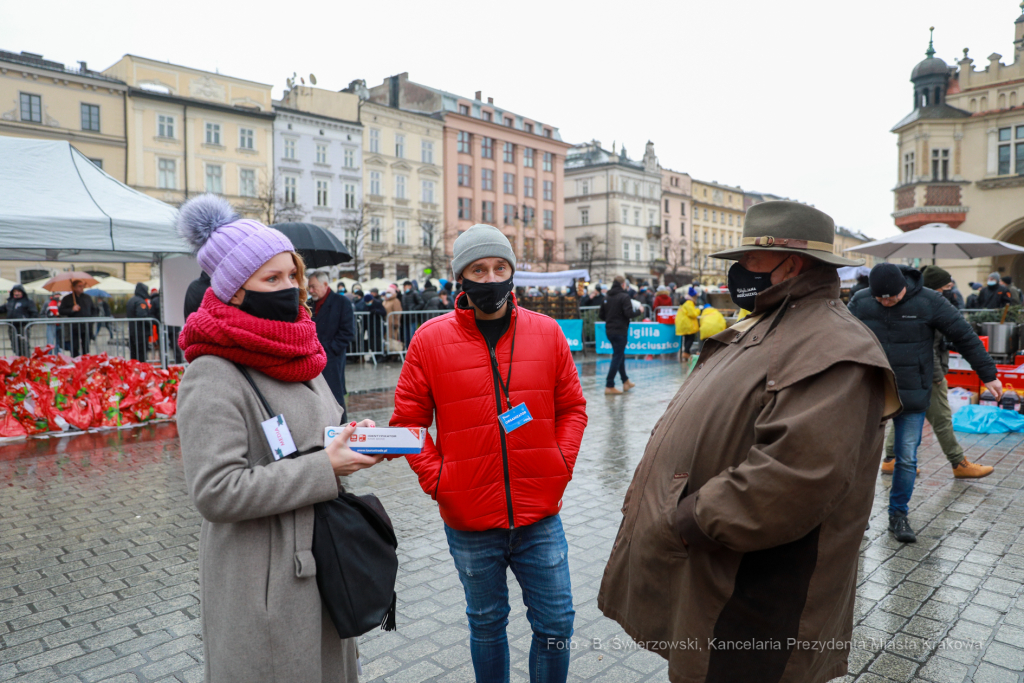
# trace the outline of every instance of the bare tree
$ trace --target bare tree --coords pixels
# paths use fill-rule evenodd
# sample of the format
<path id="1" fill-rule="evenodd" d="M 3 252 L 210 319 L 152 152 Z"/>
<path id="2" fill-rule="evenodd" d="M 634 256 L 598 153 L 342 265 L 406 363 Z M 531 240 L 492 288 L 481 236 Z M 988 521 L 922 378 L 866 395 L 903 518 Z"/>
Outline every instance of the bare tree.
<path id="1" fill-rule="evenodd" d="M 544 264 L 546 272 L 551 272 L 553 264 L 564 264 L 564 252 L 565 250 L 564 243 L 559 243 L 552 239 L 544 239 L 542 242 L 542 261 Z"/>
<path id="2" fill-rule="evenodd" d="M 662 239 L 662 245 L 665 256 L 666 266 L 666 279 L 670 278 L 679 285 L 679 279 L 693 274 L 688 262 L 687 263 L 685 250 L 687 242 L 685 237 L 681 237 L 675 238 L 665 234 Z"/>
<path id="3" fill-rule="evenodd" d="M 600 268 L 603 277 L 607 277 L 609 257 L 607 243 L 603 238 L 593 233 L 588 233 L 578 240 L 578 244 L 585 243 L 589 245 L 589 249 L 581 250 L 581 258 L 575 260 L 572 265 L 585 268 L 593 280 L 595 276 L 595 267 Z"/>
<path id="4" fill-rule="evenodd" d="M 339 221 L 341 233 L 340 237 L 347 247 L 352 255 L 353 259 L 340 267 L 345 271 L 352 274 L 355 280 L 362 281 L 368 273 L 364 249 L 366 245 L 372 217 L 368 212 L 365 204 L 361 202 L 355 211 Z"/>
<path id="5" fill-rule="evenodd" d="M 288 202 L 274 175 L 268 175 L 262 172 L 256 195 L 252 197 L 247 198 L 243 204 L 237 207 L 240 212 L 250 215 L 254 215 L 262 222 L 267 225 L 271 225 L 277 222 L 299 221 L 305 216 L 305 211 L 301 205 L 296 202 Z"/>
<path id="6" fill-rule="evenodd" d="M 420 252 L 419 261 L 426 264 L 430 271 L 429 277 L 438 278 L 439 270 L 444 270 L 445 264 L 445 237 L 443 228 L 437 219 L 421 219 L 419 223 L 421 229 Z"/>
<path id="7" fill-rule="evenodd" d="M 710 255 L 720 250 L 699 245 L 695 243 L 695 247 L 692 252 L 692 273 L 694 281 L 704 284 L 704 278 L 712 276 L 720 276 L 721 274 L 718 269 L 713 264 Z"/>

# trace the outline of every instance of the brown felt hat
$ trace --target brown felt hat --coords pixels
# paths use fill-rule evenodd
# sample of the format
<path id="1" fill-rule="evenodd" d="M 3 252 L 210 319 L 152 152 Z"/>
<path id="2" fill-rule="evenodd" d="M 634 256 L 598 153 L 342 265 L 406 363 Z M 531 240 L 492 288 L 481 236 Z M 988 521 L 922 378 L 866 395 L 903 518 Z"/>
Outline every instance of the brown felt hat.
<path id="1" fill-rule="evenodd" d="M 740 246 L 736 248 L 711 254 L 712 258 L 738 260 L 748 251 L 766 250 L 801 254 L 835 266 L 857 266 L 866 263 L 863 259 L 848 259 L 834 254 L 835 226 L 833 219 L 818 209 L 798 202 L 779 200 L 756 204 L 747 211 Z"/>

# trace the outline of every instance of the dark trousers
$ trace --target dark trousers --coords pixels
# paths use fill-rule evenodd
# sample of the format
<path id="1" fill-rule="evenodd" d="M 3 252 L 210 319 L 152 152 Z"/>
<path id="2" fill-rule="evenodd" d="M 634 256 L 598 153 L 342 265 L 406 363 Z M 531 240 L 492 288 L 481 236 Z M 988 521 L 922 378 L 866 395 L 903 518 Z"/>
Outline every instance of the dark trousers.
<path id="1" fill-rule="evenodd" d="M 615 388 L 615 376 L 617 372 L 620 376 L 624 384 L 628 379 L 625 367 L 625 349 L 627 345 L 627 335 L 607 335 L 608 341 L 612 345 L 613 351 L 609 372 L 607 377 L 606 386 L 611 388 Z"/>
<path id="2" fill-rule="evenodd" d="M 12 327 L 9 328 L 9 332 L 12 350 L 13 355 L 22 356 L 31 356 L 32 346 L 29 344 L 25 328 L 25 323 L 12 323 Z"/>
<path id="3" fill-rule="evenodd" d="M 322 374 L 327 382 L 334 396 L 343 409 L 346 409 L 346 414 L 343 418 L 347 419 L 347 410 L 345 402 L 345 396 L 346 392 L 345 383 L 346 347 L 340 356 L 328 356 L 327 363 Z"/>
<path id="4" fill-rule="evenodd" d="M 183 353 L 178 343 L 178 339 L 182 330 L 182 327 L 167 327 L 168 339 L 168 362 L 171 362 L 170 358 L 173 353 L 173 363 L 180 364 L 184 362 Z"/>
<path id="5" fill-rule="evenodd" d="M 89 323 L 68 324 L 71 340 L 71 353 L 72 357 L 78 357 L 89 353 L 90 348 L 91 324 Z"/>
<path id="6" fill-rule="evenodd" d="M 146 362 L 147 358 L 148 342 L 148 329 L 149 324 L 145 322 L 133 322 L 129 324 L 129 343 L 130 357 L 134 360 L 141 362 Z"/>
<path id="7" fill-rule="evenodd" d="M 690 354 L 692 346 L 697 339 L 697 333 L 692 334 L 683 336 L 683 347 L 684 353 Z"/>

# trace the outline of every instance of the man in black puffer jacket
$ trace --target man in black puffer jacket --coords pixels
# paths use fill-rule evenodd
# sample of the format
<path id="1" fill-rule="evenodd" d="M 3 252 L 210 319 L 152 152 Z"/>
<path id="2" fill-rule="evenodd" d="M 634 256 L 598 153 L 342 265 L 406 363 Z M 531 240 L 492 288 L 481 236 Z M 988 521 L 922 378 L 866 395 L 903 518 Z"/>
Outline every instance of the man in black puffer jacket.
<path id="1" fill-rule="evenodd" d="M 939 331 L 957 347 L 988 388 L 998 397 L 1002 392 L 995 365 L 975 333 L 958 311 L 937 292 L 923 287 L 921 273 L 909 267 L 883 263 L 874 267 L 870 274 L 870 288 L 857 293 L 849 304 L 849 311 L 868 326 L 879 340 L 895 375 L 903 412 L 894 419 L 896 464 L 890 493 L 889 528 L 900 542 L 913 542 L 917 540 L 907 520 L 908 504 L 913 492 L 917 466 L 916 452 L 921 440 L 922 428 L 932 391 L 934 331 Z"/>
<path id="2" fill-rule="evenodd" d="M 151 320 L 129 323 L 129 346 L 131 359 L 146 363 L 148 354 L 148 341 L 153 324 Z M 137 283 L 134 296 L 129 299 L 126 305 L 126 318 L 133 319 L 154 318 L 153 309 L 147 286 L 143 283 Z"/>
<path id="3" fill-rule="evenodd" d="M 17 321 L 40 317 L 34 303 L 21 284 L 15 284 L 11 289 L 7 303 L 0 307 L 0 313 L 5 313 L 7 320 Z M 23 322 L 13 322 L 9 330 L 13 354 L 23 356 L 31 355 L 32 347 L 24 331 L 27 323 Z"/>
<path id="4" fill-rule="evenodd" d="M 635 312 L 630 294 L 624 289 L 625 281 L 624 276 L 616 276 L 613 284 L 599 310 L 599 318 L 606 323 L 606 335 L 613 350 L 610 368 L 606 383 L 605 394 L 620 394 L 636 385 L 628 379 L 625 367 L 625 350 L 628 340 L 628 329 L 631 318 L 636 317 L 643 312 Z M 618 372 L 624 384 L 622 390 L 615 388 L 615 376 Z"/>

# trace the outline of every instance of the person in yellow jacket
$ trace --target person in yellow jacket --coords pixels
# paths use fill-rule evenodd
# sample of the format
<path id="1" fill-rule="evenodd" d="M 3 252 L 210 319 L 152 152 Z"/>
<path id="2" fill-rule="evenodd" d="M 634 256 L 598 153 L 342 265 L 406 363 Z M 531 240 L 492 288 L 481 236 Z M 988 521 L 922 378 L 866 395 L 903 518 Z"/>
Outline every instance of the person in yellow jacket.
<path id="1" fill-rule="evenodd" d="M 725 330 L 727 326 L 723 315 L 716 309 L 709 305 L 706 305 L 700 314 L 700 321 L 699 325 L 700 333 L 700 338 L 702 341 L 719 333 Z"/>
<path id="2" fill-rule="evenodd" d="M 685 302 L 679 307 L 675 320 L 676 334 L 683 338 L 679 354 L 679 361 L 684 362 L 690 360 L 692 345 L 697 339 L 697 335 L 699 331 L 698 312 L 694 302 L 694 294 L 691 287 L 684 295 Z"/>

